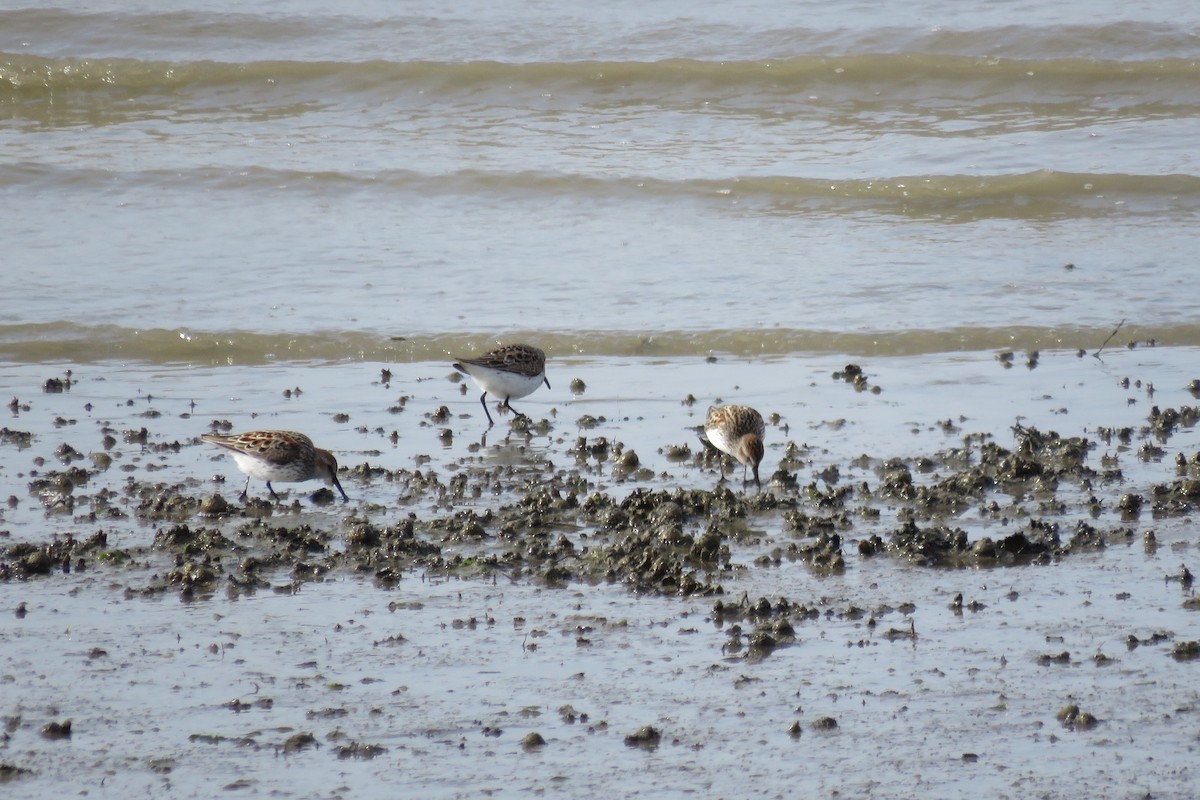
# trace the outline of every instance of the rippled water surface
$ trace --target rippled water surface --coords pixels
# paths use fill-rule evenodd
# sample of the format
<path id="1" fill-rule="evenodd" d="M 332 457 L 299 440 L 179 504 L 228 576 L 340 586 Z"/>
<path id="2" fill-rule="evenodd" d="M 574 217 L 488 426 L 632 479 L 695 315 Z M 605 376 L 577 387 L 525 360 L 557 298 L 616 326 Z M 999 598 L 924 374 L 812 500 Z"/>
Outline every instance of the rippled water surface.
<path id="1" fill-rule="evenodd" d="M 812 3 L 738 11 L 624 3 L 570 12 L 536 4 L 481 4 L 453 9 L 364 5 L 345 13 L 290 2 L 253 11 L 210 5 L 23 8 L 0 11 L 0 192 L 5 200 L 11 298 L 0 310 L 5 340 L 38 340 L 40 323 L 108 324 L 124 330 L 257 331 L 492 336 L 518 330 L 566 332 L 795 329 L 800 351 L 827 334 L 868 331 L 1085 327 L 1098 334 L 1125 318 L 1151 332 L 1192 322 L 1193 239 L 1200 189 L 1194 151 L 1200 102 L 1196 11 L 1189 5 L 926 4 L 892 15 L 872 5 L 832 8 Z"/>

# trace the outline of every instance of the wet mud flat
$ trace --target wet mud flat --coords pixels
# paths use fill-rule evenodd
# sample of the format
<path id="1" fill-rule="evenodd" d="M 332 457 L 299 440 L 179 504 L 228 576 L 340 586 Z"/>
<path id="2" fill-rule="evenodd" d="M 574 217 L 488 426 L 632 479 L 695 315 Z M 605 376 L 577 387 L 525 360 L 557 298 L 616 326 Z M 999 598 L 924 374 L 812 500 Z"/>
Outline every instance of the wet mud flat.
<path id="1" fill-rule="evenodd" d="M 476 395 L 448 378 L 446 365 L 337 365 L 263 370 L 5 367 L 6 386 L 18 387 L 0 445 L 7 501 L 0 516 L 0 781 L 12 795 L 101 794 L 456 797 L 540 793 L 582 797 L 649 791 L 674 796 L 914 796 L 1191 796 L 1198 732 L 1200 617 L 1193 591 L 1200 476 L 1191 350 L 1135 347 L 1096 361 L 1071 352 L 927 357 L 847 364 L 844 359 L 693 363 L 559 361 L 557 382 L 576 391 L 526 399 L 527 421 L 505 417 L 485 435 Z M 291 486 L 280 504 L 236 498 L 242 476 L 196 437 L 220 426 L 301 428 L 338 454 L 349 504 L 311 484 Z M 719 465 L 691 431 L 715 399 L 751 403 L 769 418 L 763 492 L 717 481 Z"/>

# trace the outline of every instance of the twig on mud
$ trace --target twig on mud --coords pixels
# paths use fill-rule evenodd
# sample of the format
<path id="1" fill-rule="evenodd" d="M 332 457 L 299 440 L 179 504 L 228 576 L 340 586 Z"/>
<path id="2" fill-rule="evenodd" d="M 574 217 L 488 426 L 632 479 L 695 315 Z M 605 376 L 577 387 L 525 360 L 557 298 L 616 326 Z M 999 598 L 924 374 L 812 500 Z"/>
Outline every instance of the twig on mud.
<path id="1" fill-rule="evenodd" d="M 1123 318 L 1095 352 L 1093 354 L 1094 357 L 1099 359 L 1101 351 L 1102 351 L 1124 325 L 1126 320 Z"/>

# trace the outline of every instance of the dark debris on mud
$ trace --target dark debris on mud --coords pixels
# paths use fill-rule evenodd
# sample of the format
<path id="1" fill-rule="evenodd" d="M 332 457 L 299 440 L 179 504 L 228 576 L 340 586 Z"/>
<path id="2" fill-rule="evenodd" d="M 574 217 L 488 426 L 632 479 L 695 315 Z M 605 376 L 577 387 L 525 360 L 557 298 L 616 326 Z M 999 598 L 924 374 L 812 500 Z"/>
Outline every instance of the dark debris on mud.
<path id="1" fill-rule="evenodd" d="M 857 459 L 854 465 L 874 471 L 875 481 L 847 482 L 834 464 L 806 483 L 790 467 L 803 468 L 805 454 L 790 442 L 780 467 L 761 493 L 720 484 L 714 489 L 636 488 L 623 495 L 596 490 L 586 475 L 593 460 L 604 460 L 634 480 L 640 467 L 636 454 L 618 442 L 578 437 L 573 469 L 468 467 L 444 476 L 433 469 L 389 470 L 364 464 L 343 469 L 345 480 L 386 483 L 402 509 L 360 505 L 327 531 L 288 518 L 304 510 L 298 495 L 287 504 L 252 498 L 239 506 L 218 494 L 197 495 L 195 485 L 126 481 L 118 492 L 102 487 L 85 494 L 105 466 L 66 446 L 57 454 L 63 468 L 30 472 L 29 492 L 51 517 L 86 510 L 78 520 L 127 525 L 125 510 L 156 531 L 150 548 L 112 548 L 103 529 L 83 539 L 66 533 L 40 544 L 11 544 L 0 548 L 0 580 L 28 580 L 101 567 L 149 566 L 154 573 L 144 584 L 126 589 L 132 595 L 176 591 L 185 597 L 286 590 L 339 572 L 366 575 L 385 588 L 413 574 L 532 582 L 551 587 L 604 582 L 624 585 L 636 593 L 714 598 L 713 617 L 752 627 L 729 635 L 725 651 L 755 659 L 795 640 L 792 627 L 818 612 L 788 598 L 728 601 L 725 587 L 749 570 L 799 561 L 817 578 L 845 571 L 848 559 L 887 557 L 933 569 L 1001 568 L 1048 564 L 1079 552 L 1133 541 L 1136 519 L 1193 513 L 1200 502 L 1200 454 L 1164 466 L 1175 474 L 1143 490 L 1129 489 L 1115 463 L 1093 457 L 1102 442 L 1164 441 L 1177 430 L 1200 422 L 1200 410 L 1153 408 L 1141 430 L 1098 428 L 1096 441 L 1018 425 L 1007 449 L 987 435 L 964 435 L 962 446 L 919 459 Z M 953 523 L 973 508 L 997 536 L 973 536 Z M 162 452 L 178 452 L 179 442 L 154 445 L 145 430 L 124 432 L 125 439 Z M 23 448 L 29 436 L 4 428 L 0 441 Z M 307 498 L 318 505 L 335 499 L 324 487 Z M 700 466 L 713 456 L 702 451 L 690 456 Z M 418 515 L 402 507 L 419 505 L 434 512 Z M 513 498 L 508 503 L 486 506 L 488 497 Z M 881 522 L 885 511 L 899 524 Z"/>

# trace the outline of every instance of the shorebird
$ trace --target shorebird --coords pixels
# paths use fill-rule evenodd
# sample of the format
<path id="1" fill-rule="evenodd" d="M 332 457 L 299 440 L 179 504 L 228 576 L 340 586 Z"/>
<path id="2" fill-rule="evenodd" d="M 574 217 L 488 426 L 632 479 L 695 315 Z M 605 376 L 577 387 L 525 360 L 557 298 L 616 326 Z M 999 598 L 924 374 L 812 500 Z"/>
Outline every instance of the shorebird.
<path id="1" fill-rule="evenodd" d="M 337 461 L 329 451 L 315 447 L 308 436 L 293 431 L 263 430 L 228 435 L 206 434 L 201 436 L 202 440 L 230 451 L 240 470 L 247 475 L 246 484 L 241 495 L 243 502 L 247 496 L 250 477 L 264 480 L 272 498 L 280 499 L 271 485 L 271 481 L 300 482 L 318 478 L 336 487 L 345 501 L 349 500 L 337 477 Z"/>
<path id="2" fill-rule="evenodd" d="M 504 399 L 500 406 L 521 415 L 510 403 L 511 399 L 525 397 L 535 391 L 542 383 L 551 388 L 545 373 L 545 353 L 540 349 L 526 344 L 512 344 L 495 349 L 477 358 L 461 358 L 452 365 L 454 369 L 469 376 L 482 391 L 480 400 L 490 425 L 495 425 L 485 401 L 489 392 Z"/>
<path id="3" fill-rule="evenodd" d="M 744 483 L 746 468 L 752 469 L 755 483 L 760 489 L 759 466 L 764 456 L 764 447 L 762 439 L 764 432 L 764 423 L 760 412 L 746 406 L 729 405 L 709 407 L 704 425 L 704 432 L 709 442 L 720 451 L 733 457 L 744 466 Z M 723 457 L 721 467 L 721 481 L 725 481 Z"/>

